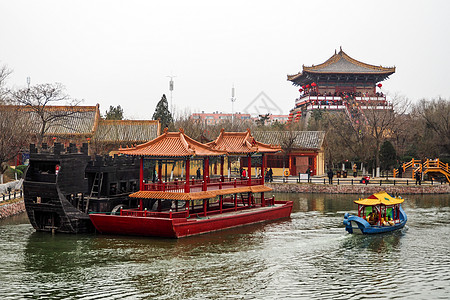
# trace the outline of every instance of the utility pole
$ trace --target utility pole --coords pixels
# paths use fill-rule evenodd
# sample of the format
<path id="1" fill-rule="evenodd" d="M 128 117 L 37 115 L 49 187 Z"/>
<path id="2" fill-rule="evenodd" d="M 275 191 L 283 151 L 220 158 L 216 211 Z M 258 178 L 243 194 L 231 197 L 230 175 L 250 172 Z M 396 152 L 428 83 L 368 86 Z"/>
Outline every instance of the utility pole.
<path id="1" fill-rule="evenodd" d="M 231 112 L 232 116 L 232 126 L 234 122 L 234 103 L 236 100 L 235 96 L 235 92 L 234 83 L 232 87 L 231 103 L 232 108 Z"/>
<path id="2" fill-rule="evenodd" d="M 170 78 L 169 84 L 170 96 L 170 110 L 172 114 L 173 112 L 173 95 L 172 95 L 174 87 L 174 83 L 173 78 L 177 77 L 175 76 L 171 75 L 173 76 L 165 76 Z"/>

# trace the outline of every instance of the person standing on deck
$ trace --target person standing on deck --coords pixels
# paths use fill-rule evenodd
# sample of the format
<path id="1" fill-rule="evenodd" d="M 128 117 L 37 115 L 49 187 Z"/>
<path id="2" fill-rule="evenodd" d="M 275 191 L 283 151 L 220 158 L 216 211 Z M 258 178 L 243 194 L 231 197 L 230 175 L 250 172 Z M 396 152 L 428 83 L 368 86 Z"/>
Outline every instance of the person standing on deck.
<path id="1" fill-rule="evenodd" d="M 308 169 L 306 170 L 307 178 L 307 182 L 310 183 L 310 178 L 312 171 L 308 166 Z"/>
<path id="2" fill-rule="evenodd" d="M 352 167 L 353 171 L 353 176 L 356 177 L 357 177 L 357 167 L 356 163 L 352 165 L 354 166 Z"/>
<path id="3" fill-rule="evenodd" d="M 416 182 L 416 186 L 417 184 L 421 185 L 421 172 L 418 170 L 415 175 Z"/>
<path id="4" fill-rule="evenodd" d="M 334 174 L 332 169 L 329 169 L 329 171 L 327 173 L 329 180 L 329 184 L 333 184 L 333 178 Z"/>
<path id="5" fill-rule="evenodd" d="M 201 171 L 199 167 L 196 172 L 197 179 L 201 179 Z"/>
<path id="6" fill-rule="evenodd" d="M 269 182 L 273 182 L 273 172 L 271 167 L 268 172 Z"/>

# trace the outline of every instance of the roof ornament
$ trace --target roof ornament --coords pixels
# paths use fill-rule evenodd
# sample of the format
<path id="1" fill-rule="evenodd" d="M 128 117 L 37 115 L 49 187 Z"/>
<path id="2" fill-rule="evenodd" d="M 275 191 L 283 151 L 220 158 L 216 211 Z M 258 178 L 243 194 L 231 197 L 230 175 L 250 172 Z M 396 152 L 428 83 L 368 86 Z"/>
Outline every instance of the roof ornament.
<path id="1" fill-rule="evenodd" d="M 340 52 L 342 52 L 342 46 L 340 46 Z"/>
<path id="2" fill-rule="evenodd" d="M 335 48 L 335 56 L 337 54 L 337 50 Z"/>
<path id="3" fill-rule="evenodd" d="M 164 128 L 164 133 L 165 135 L 168 131 L 168 127 Z"/>
<path id="4" fill-rule="evenodd" d="M 184 134 L 184 129 L 180 127 L 179 130 L 180 133 Z"/>

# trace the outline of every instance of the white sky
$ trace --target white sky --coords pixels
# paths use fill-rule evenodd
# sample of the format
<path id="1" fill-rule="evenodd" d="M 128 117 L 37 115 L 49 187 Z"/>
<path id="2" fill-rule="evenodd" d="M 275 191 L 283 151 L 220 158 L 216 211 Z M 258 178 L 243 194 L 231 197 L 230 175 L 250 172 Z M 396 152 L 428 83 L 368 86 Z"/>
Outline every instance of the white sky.
<path id="1" fill-rule="evenodd" d="M 0 0 L 0 65 L 6 65 L 14 71 L 8 82 L 9 86 L 17 87 L 26 86 L 26 78 L 31 76 L 31 84 L 60 82 L 65 85 L 70 96 L 84 100 L 83 105 L 94 105 L 99 102 L 102 114 L 111 105 L 121 105 L 128 119 L 150 119 L 163 93 L 170 99 L 168 75 L 176 75 L 173 102 L 178 111 L 231 112 L 231 88 L 234 83 L 236 91 L 235 111 L 242 110 L 263 92 L 287 114 L 298 94 L 298 89 L 286 80 L 286 75 L 299 73 L 303 64 L 308 66 L 324 62 L 341 46 L 349 56 L 370 64 L 397 67 L 397 72 L 381 84 L 385 93 L 403 95 L 414 101 L 423 98 L 434 98 L 440 96 L 450 100 L 450 15 L 450 1 L 222 1 L 112 1 L 42 1 Z"/>

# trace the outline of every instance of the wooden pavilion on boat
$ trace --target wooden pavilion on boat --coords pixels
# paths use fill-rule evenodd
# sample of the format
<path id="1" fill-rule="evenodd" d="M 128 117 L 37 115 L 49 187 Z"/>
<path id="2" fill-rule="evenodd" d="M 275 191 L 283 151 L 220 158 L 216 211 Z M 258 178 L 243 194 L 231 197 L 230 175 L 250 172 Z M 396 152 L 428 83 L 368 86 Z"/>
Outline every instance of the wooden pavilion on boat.
<path id="1" fill-rule="evenodd" d="M 139 211 L 154 210 L 161 212 L 164 208 L 164 200 L 172 200 L 165 203 L 175 210 L 173 214 L 178 213 L 181 207 L 186 208 L 180 212 L 183 216 L 186 211 L 193 213 L 199 213 L 203 216 L 213 213 L 221 213 L 225 211 L 224 203 L 231 204 L 226 207 L 232 210 L 261 206 L 274 205 L 274 198 L 266 199 L 263 193 L 272 190 L 264 185 L 264 178 L 252 175 L 251 168 L 251 158 L 253 154 L 275 153 L 281 150 L 280 148 L 258 142 L 251 135 L 250 131 L 241 133 L 237 132 L 226 133 L 223 129 L 216 140 L 207 144 L 203 144 L 187 136 L 181 128 L 179 132 L 170 132 L 166 129 L 162 135 L 146 143 L 130 148 L 120 148 L 119 153 L 125 155 L 140 156 L 140 180 L 139 191 L 130 195 L 130 197 L 139 199 Z M 249 168 L 246 178 L 228 178 L 224 176 L 224 159 L 226 155 L 246 156 Z M 168 164 L 173 164 L 175 161 L 182 161 L 184 165 L 184 176 L 174 181 L 163 181 L 162 174 L 162 168 Z M 203 177 L 198 179 L 191 175 L 190 166 L 192 160 L 203 160 Z M 214 177 L 209 176 L 209 160 L 213 157 L 220 158 L 220 176 Z M 153 182 L 146 181 L 144 177 L 144 165 L 148 164 L 148 161 L 153 161 L 157 176 L 154 177 Z M 197 200 L 203 200 L 201 212 L 194 207 Z M 261 200 L 257 204 L 253 193 L 261 193 Z M 212 204 L 209 199 L 218 198 L 218 201 Z M 238 206 L 238 194 L 241 201 Z"/>

